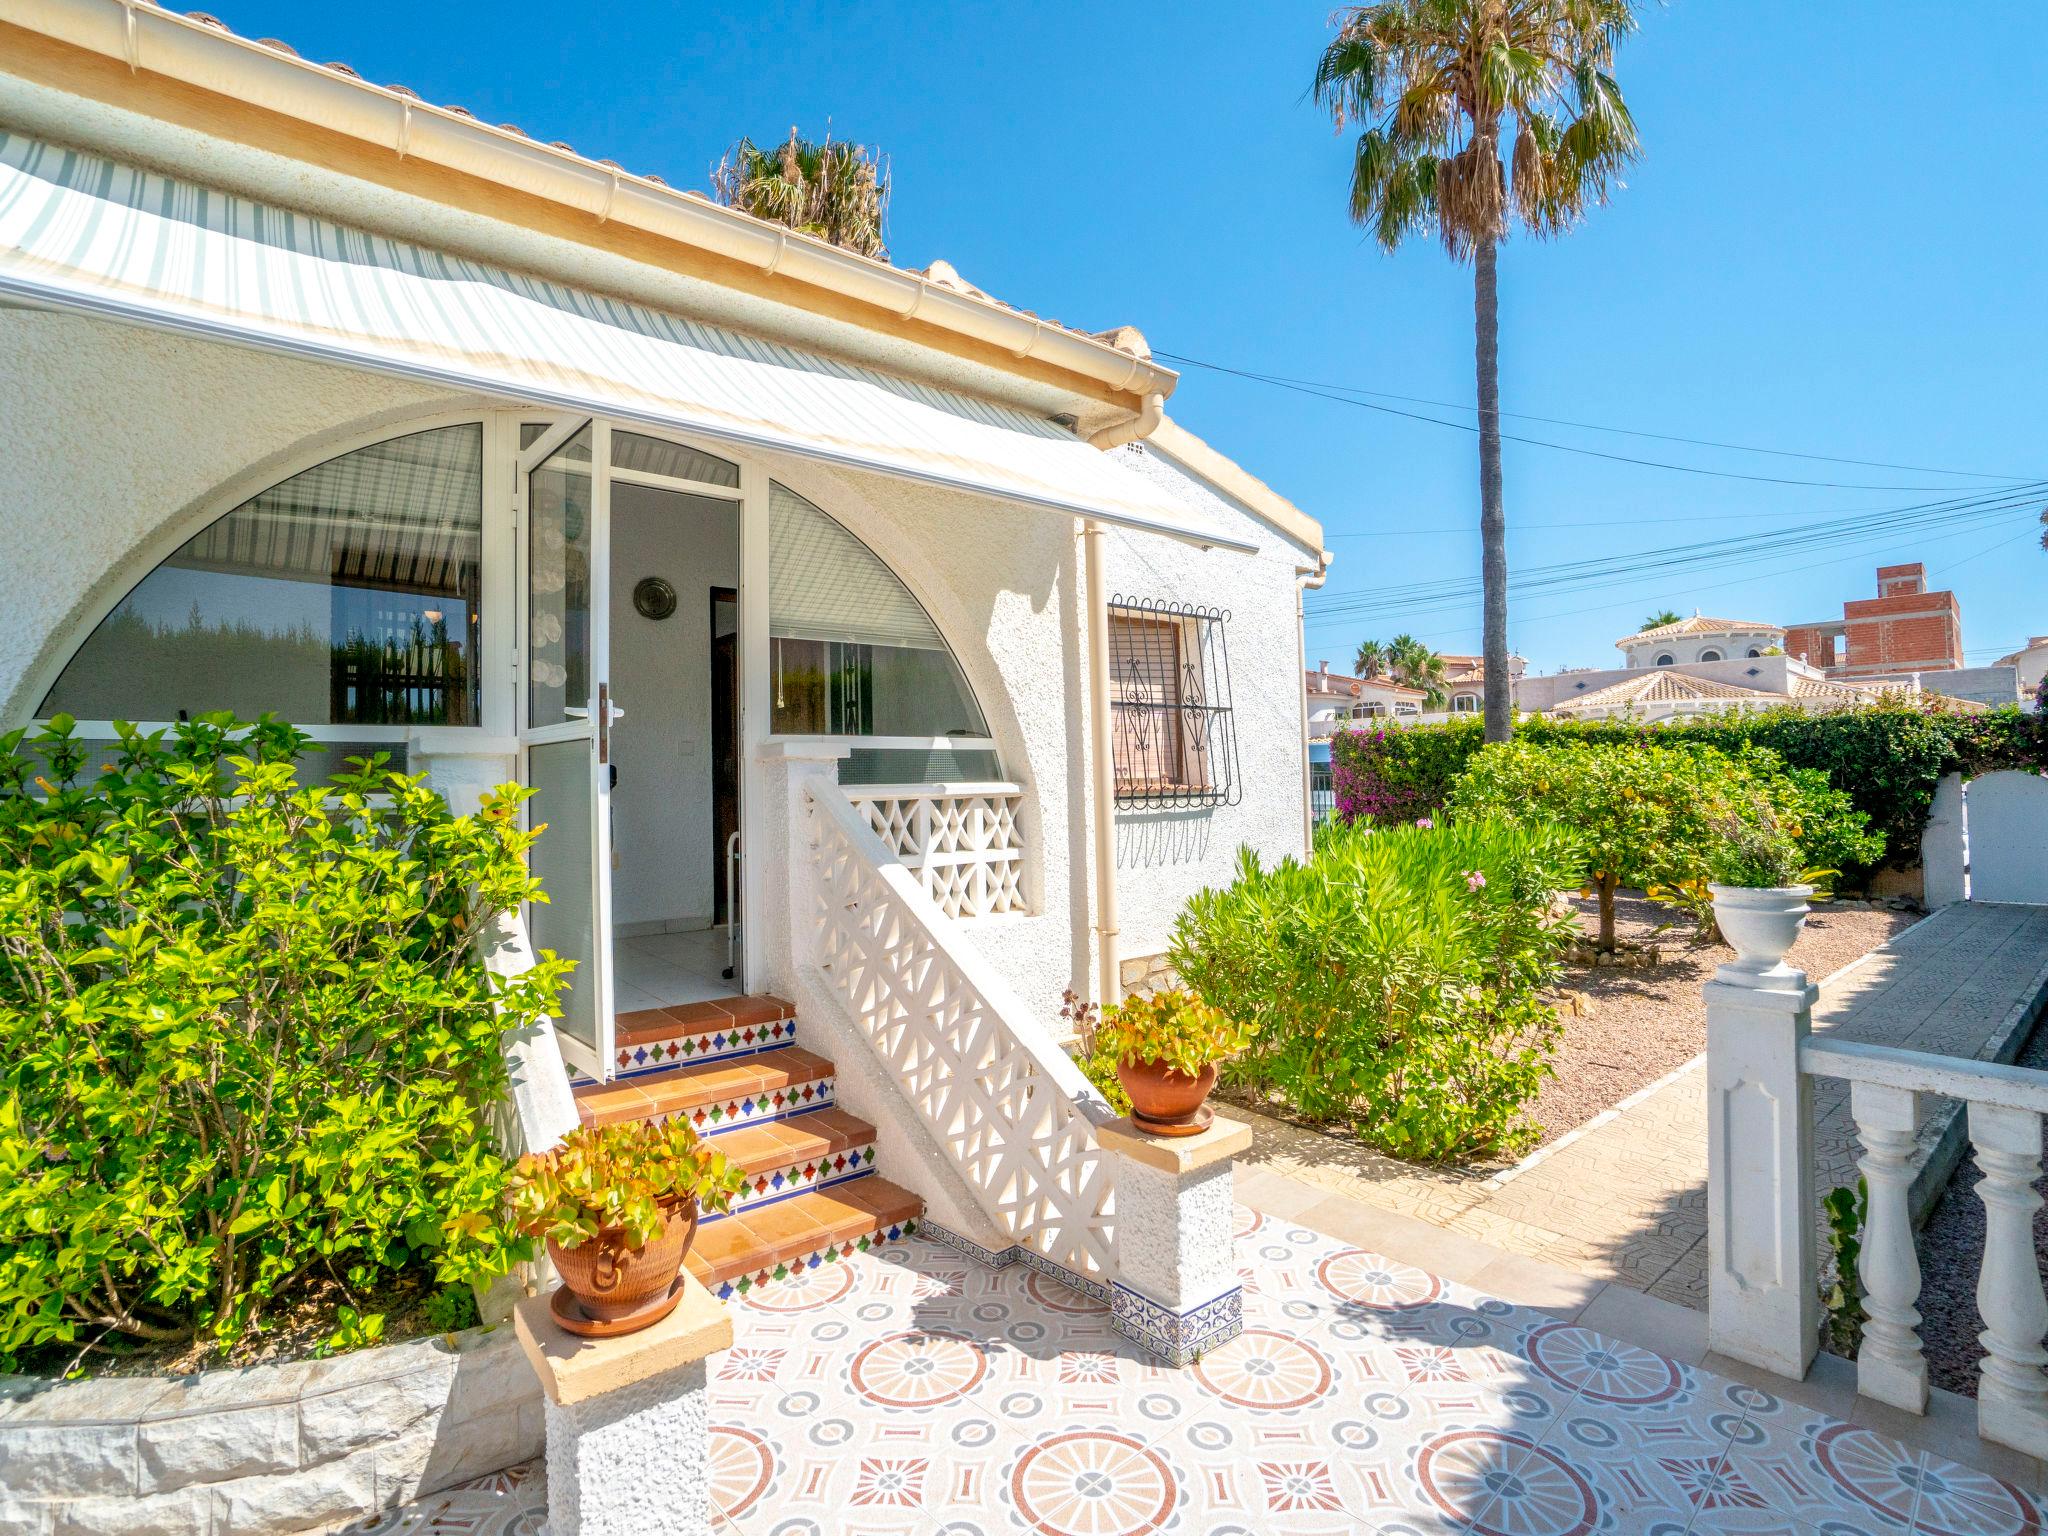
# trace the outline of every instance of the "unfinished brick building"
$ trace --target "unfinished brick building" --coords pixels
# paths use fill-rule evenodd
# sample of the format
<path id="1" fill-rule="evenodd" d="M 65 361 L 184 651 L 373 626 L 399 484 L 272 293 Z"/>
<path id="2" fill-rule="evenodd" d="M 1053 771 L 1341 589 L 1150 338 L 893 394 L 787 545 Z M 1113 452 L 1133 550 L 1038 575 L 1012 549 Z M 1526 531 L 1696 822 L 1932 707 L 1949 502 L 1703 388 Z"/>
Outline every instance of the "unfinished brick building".
<path id="1" fill-rule="evenodd" d="M 1841 620 L 1802 623 L 1785 629 L 1785 652 L 1824 670 L 1830 677 L 1853 678 L 1962 668 L 1964 659 L 1959 603 L 1952 591 L 1927 591 L 1925 566 L 1919 562 L 1877 568 L 1878 597 L 1846 601 Z"/>

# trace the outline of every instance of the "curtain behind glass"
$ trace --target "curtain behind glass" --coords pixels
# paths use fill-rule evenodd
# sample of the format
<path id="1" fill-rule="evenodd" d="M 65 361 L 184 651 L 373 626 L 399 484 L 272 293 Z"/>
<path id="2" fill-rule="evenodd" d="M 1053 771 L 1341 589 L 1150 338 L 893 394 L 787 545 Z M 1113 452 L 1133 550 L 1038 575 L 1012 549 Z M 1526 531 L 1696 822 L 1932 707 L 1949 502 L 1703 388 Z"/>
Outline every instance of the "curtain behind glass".
<path id="1" fill-rule="evenodd" d="M 68 713 L 82 719 L 173 720 L 221 709 L 249 719 L 268 710 L 296 724 L 476 725 L 480 708 L 481 483 L 482 427 L 473 423 L 408 435 L 365 447 L 293 476 L 217 519 L 154 569 L 90 635 L 44 699 L 40 714 Z"/>

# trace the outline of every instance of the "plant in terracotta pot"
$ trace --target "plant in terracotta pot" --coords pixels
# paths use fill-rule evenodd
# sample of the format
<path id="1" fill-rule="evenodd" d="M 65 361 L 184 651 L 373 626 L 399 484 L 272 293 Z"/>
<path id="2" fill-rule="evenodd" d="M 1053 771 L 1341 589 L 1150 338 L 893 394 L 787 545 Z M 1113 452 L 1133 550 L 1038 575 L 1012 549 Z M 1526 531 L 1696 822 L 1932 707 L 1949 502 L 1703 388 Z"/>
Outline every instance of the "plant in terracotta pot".
<path id="1" fill-rule="evenodd" d="M 514 1224 L 526 1235 L 543 1238 L 564 1285 L 552 1304 L 556 1319 L 570 1331 L 597 1336 L 631 1333 L 661 1320 L 681 1297 L 679 1274 L 703 1208 L 725 1211 L 745 1180 L 743 1173 L 700 1139 L 684 1120 L 674 1119 L 658 1126 L 639 1121 L 577 1128 L 552 1150 L 520 1158 L 507 1185 Z"/>
<path id="2" fill-rule="evenodd" d="M 1142 1130 L 1165 1135 L 1192 1135 L 1206 1127 L 1212 1117 L 1205 1102 L 1216 1082 L 1218 1064 L 1247 1048 L 1252 1032 L 1188 990 L 1174 989 L 1132 998 L 1105 1010 L 1094 1034 L 1094 1050 L 1115 1063 L 1116 1076 L 1132 1104 L 1130 1120 Z"/>
<path id="3" fill-rule="evenodd" d="M 1722 968 L 1749 978 L 1792 976 L 1796 970 L 1783 962 L 1807 918 L 1809 901 L 1832 871 L 1805 869 L 1794 829 L 1785 825 L 1766 807 L 1760 807 L 1752 817 L 1727 819 L 1719 825 L 1716 845 L 1708 852 L 1709 884 L 1717 927 L 1740 957 L 1734 965 Z"/>

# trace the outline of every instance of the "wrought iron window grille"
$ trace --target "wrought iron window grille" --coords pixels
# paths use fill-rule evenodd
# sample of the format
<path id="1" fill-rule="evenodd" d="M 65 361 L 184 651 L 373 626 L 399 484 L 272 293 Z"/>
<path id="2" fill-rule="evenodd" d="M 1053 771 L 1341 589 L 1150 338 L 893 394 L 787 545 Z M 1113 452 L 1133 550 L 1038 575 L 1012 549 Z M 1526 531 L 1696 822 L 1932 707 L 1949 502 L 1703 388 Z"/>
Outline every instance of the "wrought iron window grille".
<path id="1" fill-rule="evenodd" d="M 1109 601 L 1112 735 L 1117 808 L 1188 808 L 1236 804 L 1240 797 L 1238 758 L 1225 633 L 1228 610 L 1160 600 L 1131 598 L 1118 594 Z"/>

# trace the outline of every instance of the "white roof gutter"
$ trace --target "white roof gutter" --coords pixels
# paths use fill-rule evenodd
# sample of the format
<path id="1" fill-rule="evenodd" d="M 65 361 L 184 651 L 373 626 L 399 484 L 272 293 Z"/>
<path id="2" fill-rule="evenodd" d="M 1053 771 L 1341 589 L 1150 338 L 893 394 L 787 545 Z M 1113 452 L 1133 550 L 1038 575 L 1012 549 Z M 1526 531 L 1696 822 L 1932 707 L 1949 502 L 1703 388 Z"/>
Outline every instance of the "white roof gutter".
<path id="1" fill-rule="evenodd" d="M 146 71 L 390 149 L 397 156 L 455 170 L 701 250 L 904 317 L 915 319 L 1140 398 L 1171 394 L 1179 376 L 1150 359 L 1034 317 L 638 176 L 300 58 L 139 0 L 7 0 L 0 19 L 59 41 L 125 62 L 131 72 Z"/>

